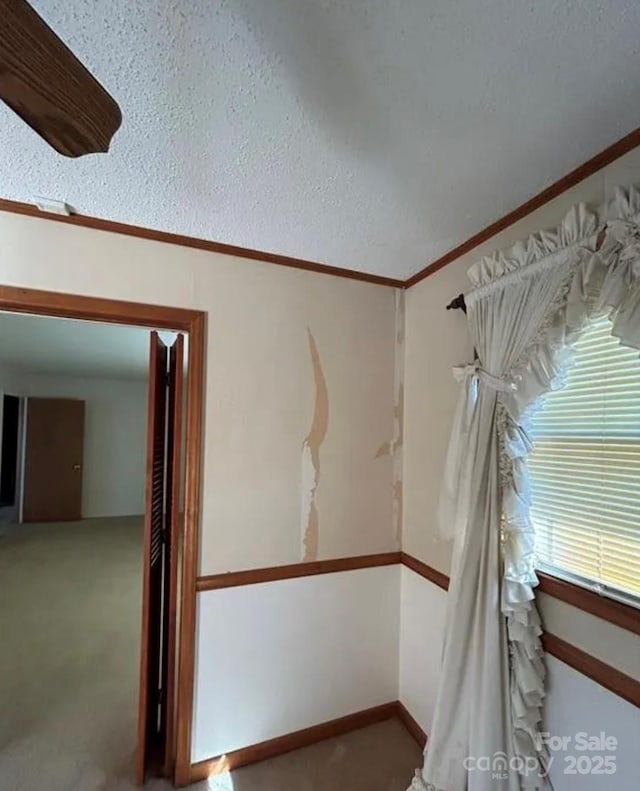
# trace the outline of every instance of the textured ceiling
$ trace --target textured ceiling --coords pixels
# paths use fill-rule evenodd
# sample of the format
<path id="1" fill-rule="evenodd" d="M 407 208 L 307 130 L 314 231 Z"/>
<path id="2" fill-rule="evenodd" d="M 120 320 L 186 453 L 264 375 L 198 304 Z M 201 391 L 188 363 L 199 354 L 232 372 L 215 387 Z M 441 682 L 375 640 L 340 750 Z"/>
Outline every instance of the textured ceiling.
<path id="1" fill-rule="evenodd" d="M 0 196 L 26 201 L 42 196 L 68 201 L 78 212 L 395 277 L 407 277 L 640 124 L 640 4 L 635 0 L 486 0 L 217 0 L 32 0 L 35 7 L 120 103 L 124 119 L 109 154 L 68 161 L 54 152 L 4 106 L 0 106 Z"/>

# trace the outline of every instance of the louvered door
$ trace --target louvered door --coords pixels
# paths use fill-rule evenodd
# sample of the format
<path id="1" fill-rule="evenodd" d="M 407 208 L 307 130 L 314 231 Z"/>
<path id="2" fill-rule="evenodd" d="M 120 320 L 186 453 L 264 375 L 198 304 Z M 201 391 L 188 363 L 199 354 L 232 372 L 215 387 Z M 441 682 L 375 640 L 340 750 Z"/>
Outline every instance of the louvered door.
<path id="1" fill-rule="evenodd" d="M 163 633 L 169 637 L 163 643 L 162 666 L 165 670 L 163 677 L 161 705 L 164 727 L 164 775 L 169 777 L 173 774 L 174 754 L 174 740 L 176 649 L 177 594 L 180 522 L 181 449 L 184 340 L 180 334 L 169 351 L 168 413 L 167 418 L 167 470 L 166 513 L 169 526 L 164 555 L 164 572 L 168 582 L 166 593 L 166 605 L 163 609 Z"/>
<path id="2" fill-rule="evenodd" d="M 143 603 L 136 778 L 141 785 L 147 775 L 170 774 L 173 760 L 173 706 L 177 572 L 179 472 L 182 377 L 182 336 L 169 350 L 156 332 L 152 332 L 150 347 L 145 525 L 143 571 Z"/>

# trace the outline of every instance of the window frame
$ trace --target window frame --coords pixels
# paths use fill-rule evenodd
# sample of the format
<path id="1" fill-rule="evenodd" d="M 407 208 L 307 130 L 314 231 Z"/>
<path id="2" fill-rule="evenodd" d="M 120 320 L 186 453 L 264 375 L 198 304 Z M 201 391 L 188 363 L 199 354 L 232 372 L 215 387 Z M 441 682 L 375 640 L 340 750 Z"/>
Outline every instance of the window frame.
<path id="1" fill-rule="evenodd" d="M 536 574 L 539 580 L 538 591 L 569 604 L 640 636 L 640 610 L 633 606 L 611 598 L 597 592 L 568 581 L 547 571 L 536 570 Z"/>
<path id="2" fill-rule="evenodd" d="M 572 580 L 565 575 L 572 576 L 570 571 L 563 572 L 560 568 L 555 571 L 553 566 L 539 561 L 540 565 L 535 568 L 539 583 L 537 590 L 609 622 L 633 633 L 640 635 L 640 607 L 610 595 L 605 591 L 600 591 Z"/>

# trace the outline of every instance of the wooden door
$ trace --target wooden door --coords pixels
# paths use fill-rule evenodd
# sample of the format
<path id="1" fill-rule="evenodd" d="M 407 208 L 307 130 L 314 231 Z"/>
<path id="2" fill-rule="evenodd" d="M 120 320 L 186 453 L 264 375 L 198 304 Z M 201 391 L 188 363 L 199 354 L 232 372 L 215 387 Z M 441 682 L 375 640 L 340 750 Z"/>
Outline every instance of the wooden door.
<path id="1" fill-rule="evenodd" d="M 73 399 L 29 397 L 26 403 L 26 425 L 22 522 L 33 522 L 73 521 L 81 519 L 83 446 L 84 438 L 84 401 Z"/>
<path id="2" fill-rule="evenodd" d="M 163 694 L 161 703 L 164 714 L 165 731 L 164 736 L 164 776 L 169 777 L 173 776 L 175 753 L 175 727 L 176 649 L 178 582 L 179 539 L 181 529 L 180 520 L 180 511 L 182 432 L 182 413 L 184 342 L 183 336 L 179 335 L 169 352 L 168 414 L 167 427 L 167 486 L 166 507 L 168 522 L 168 535 L 165 544 L 165 574 L 168 580 L 166 597 L 167 605 L 163 613 L 163 633 L 168 637 L 163 643 Z"/>
<path id="3" fill-rule="evenodd" d="M 136 777 L 139 784 L 143 783 L 147 775 L 171 774 L 173 766 L 173 714 L 177 586 L 178 508 L 179 487 L 183 341 L 180 335 L 170 351 L 155 332 L 151 332 L 150 348 L 144 556 L 142 631 Z"/>

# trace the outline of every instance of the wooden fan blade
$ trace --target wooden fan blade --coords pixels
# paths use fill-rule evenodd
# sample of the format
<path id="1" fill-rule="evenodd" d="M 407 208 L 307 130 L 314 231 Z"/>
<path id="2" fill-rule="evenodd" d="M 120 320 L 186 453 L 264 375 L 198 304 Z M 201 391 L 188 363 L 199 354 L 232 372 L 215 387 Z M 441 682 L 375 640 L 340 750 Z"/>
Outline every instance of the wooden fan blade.
<path id="1" fill-rule="evenodd" d="M 65 156 L 76 157 L 91 153 L 108 151 L 111 140 L 122 121 L 120 109 L 115 101 L 25 0 L 0 0 L 0 98 L 57 151 Z"/>

